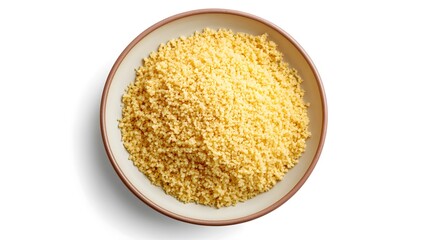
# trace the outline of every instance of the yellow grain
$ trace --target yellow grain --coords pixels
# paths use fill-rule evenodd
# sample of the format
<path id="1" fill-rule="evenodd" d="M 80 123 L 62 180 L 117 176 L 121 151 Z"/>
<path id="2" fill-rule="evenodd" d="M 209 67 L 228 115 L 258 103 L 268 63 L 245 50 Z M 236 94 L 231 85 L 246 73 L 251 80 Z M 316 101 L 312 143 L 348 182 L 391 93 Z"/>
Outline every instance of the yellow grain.
<path id="1" fill-rule="evenodd" d="M 290 68 L 282 59 L 282 54 L 277 50 L 274 42 L 268 40 L 267 35 L 255 36 L 224 29 L 217 30 L 205 29 L 189 37 L 181 37 L 160 45 L 159 49 L 144 59 L 141 67 L 136 70 L 136 78 L 122 98 L 122 118 L 119 122 L 123 143 L 136 167 L 148 177 L 154 184 L 163 188 L 165 192 L 184 202 L 190 202 L 217 207 L 230 206 L 253 197 L 272 188 L 292 168 L 296 165 L 306 146 L 305 141 L 309 137 L 307 107 L 303 99 L 304 93 L 300 86 L 302 80 L 294 69 Z"/>

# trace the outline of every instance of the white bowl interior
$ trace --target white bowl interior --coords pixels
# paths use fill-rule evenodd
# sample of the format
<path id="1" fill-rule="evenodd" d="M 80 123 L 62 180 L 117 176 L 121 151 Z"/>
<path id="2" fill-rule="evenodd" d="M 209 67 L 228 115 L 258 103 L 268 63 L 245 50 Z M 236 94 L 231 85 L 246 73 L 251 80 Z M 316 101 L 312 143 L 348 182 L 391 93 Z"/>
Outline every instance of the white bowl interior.
<path id="1" fill-rule="evenodd" d="M 316 76 L 306 59 L 297 47 L 279 32 L 262 22 L 248 17 L 224 13 L 205 13 L 184 17 L 167 23 L 148 34 L 135 45 L 124 58 L 113 77 L 110 87 L 107 94 L 105 118 L 106 131 L 107 137 L 112 154 L 120 170 L 133 187 L 137 191 L 159 207 L 184 217 L 202 220 L 229 220 L 248 216 L 267 208 L 278 201 L 294 188 L 308 169 L 316 154 L 321 138 L 324 114 L 323 109 L 323 97 L 319 89 L 319 84 Z M 151 184 L 149 180 L 128 160 L 128 154 L 121 141 L 121 135 L 118 125 L 118 121 L 121 117 L 121 97 L 128 85 L 134 81 L 135 75 L 134 69 L 140 66 L 143 58 L 148 56 L 150 52 L 157 50 L 159 44 L 181 36 L 188 36 L 207 27 L 215 29 L 222 28 L 231 29 L 235 32 L 245 32 L 253 35 L 268 33 L 269 38 L 277 43 L 279 49 L 284 55 L 284 60 L 289 62 L 291 66 L 297 69 L 304 81 L 302 86 L 306 92 L 305 100 L 310 103 L 309 113 L 311 137 L 307 142 L 307 148 L 300 161 L 273 189 L 243 203 L 239 203 L 235 206 L 218 209 L 194 204 L 185 204 L 164 193 L 162 189 Z"/>

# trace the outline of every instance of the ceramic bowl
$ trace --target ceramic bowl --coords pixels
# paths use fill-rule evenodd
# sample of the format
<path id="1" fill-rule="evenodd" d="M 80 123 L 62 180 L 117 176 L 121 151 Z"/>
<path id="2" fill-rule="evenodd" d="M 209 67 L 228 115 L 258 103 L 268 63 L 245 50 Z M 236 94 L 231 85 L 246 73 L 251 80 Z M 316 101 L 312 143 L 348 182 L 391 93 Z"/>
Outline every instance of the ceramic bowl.
<path id="1" fill-rule="evenodd" d="M 102 96 L 101 109 L 101 132 L 107 154 L 117 174 L 132 193 L 148 205 L 159 212 L 175 219 L 195 224 L 210 225 L 225 225 L 241 223 L 260 217 L 272 211 L 280 206 L 293 196 L 304 183 L 311 173 L 315 166 L 321 153 L 326 132 L 327 120 L 327 112 L 325 96 L 321 80 L 313 63 L 303 49 L 291 36 L 274 24 L 257 16 L 233 10 L 217 9 L 201 9 L 178 14 L 163 20 L 150 27 L 139 35 L 126 47 L 113 66 L 108 76 Z M 185 204 L 168 195 L 159 187 L 153 185 L 133 164 L 128 158 L 128 154 L 121 141 L 121 133 L 118 127 L 118 121 L 121 117 L 121 97 L 130 83 L 134 81 L 135 71 L 142 63 L 142 59 L 151 52 L 156 50 L 160 44 L 181 36 L 188 36 L 207 27 L 214 29 L 224 28 L 255 35 L 267 33 L 269 38 L 278 44 L 278 48 L 284 55 L 284 60 L 297 70 L 304 81 L 301 85 L 305 91 L 305 101 L 310 103 L 309 112 L 311 137 L 307 141 L 307 147 L 298 164 L 279 182 L 270 190 L 235 206 L 218 209 L 191 203 Z"/>

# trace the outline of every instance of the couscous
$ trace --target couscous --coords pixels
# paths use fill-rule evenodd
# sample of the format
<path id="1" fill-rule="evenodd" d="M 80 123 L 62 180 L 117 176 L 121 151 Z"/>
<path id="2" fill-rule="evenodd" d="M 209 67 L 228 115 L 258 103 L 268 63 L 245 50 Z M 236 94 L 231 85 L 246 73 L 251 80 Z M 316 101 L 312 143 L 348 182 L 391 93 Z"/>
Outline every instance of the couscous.
<path id="1" fill-rule="evenodd" d="M 205 29 L 188 37 L 181 37 L 160 45 L 159 49 L 144 59 L 141 67 L 137 69 L 135 81 L 129 86 L 122 98 L 122 118 L 119 122 L 123 142 L 135 166 L 150 179 L 152 183 L 163 188 L 165 192 L 184 202 L 192 202 L 219 208 L 234 205 L 271 189 L 288 171 L 296 165 L 306 146 L 306 140 L 310 135 L 308 128 L 307 104 L 303 100 L 304 92 L 300 85 L 302 81 L 296 70 L 292 69 L 283 60 L 282 55 L 276 48 L 276 44 L 268 39 L 267 34 L 256 36 L 224 29 L 217 30 Z"/>

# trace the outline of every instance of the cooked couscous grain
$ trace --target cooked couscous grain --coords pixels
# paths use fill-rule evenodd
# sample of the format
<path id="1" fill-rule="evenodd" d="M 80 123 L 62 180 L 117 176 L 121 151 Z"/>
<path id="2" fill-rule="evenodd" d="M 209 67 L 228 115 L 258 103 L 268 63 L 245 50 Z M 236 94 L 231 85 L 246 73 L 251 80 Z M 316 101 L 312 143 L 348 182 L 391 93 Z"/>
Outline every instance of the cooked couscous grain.
<path id="1" fill-rule="evenodd" d="M 303 99 L 304 93 L 300 86 L 302 80 L 294 69 L 290 68 L 282 59 L 282 55 L 276 48 L 276 44 L 268 40 L 266 35 L 255 36 L 223 29 L 217 30 L 205 29 L 189 37 L 180 37 L 160 46 L 158 50 L 143 60 L 143 64 L 136 72 L 136 79 L 128 88 L 122 99 L 123 104 L 122 117 L 119 122 L 123 143 L 136 167 L 148 177 L 153 184 L 160 186 L 169 194 L 184 202 L 190 202 L 217 207 L 229 206 L 251 198 L 272 188 L 296 164 L 306 145 L 305 141 L 309 136 L 308 125 L 307 106 Z"/>

